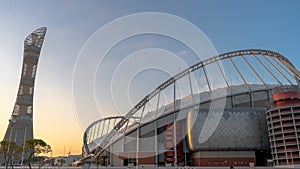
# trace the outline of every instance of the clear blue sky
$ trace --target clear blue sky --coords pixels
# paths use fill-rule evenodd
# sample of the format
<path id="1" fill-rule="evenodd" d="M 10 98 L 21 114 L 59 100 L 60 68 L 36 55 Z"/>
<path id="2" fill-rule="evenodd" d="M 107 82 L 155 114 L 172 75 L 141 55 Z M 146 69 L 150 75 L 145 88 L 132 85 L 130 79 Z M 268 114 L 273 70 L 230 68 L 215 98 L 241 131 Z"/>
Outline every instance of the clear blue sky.
<path id="1" fill-rule="evenodd" d="M 143 0 L 123 1 L 110 0 L 104 1 L 65 1 L 61 0 L 35 1 L 4 1 L 0 0 L 0 75 L 1 79 L 0 88 L 0 138 L 4 133 L 15 101 L 21 69 L 23 41 L 26 36 L 35 29 L 45 25 L 48 29 L 39 64 L 36 83 L 34 113 L 35 136 L 43 138 L 55 147 L 55 154 L 61 154 L 64 146 L 71 147 L 75 153 L 80 153 L 82 131 L 77 121 L 72 99 L 72 75 L 76 60 L 82 47 L 92 34 L 107 23 L 122 16 L 139 12 L 161 12 L 176 15 L 187 20 L 195 25 L 206 34 L 215 47 L 218 53 L 222 53 L 239 49 L 256 48 L 267 49 L 280 52 L 290 60 L 299 71 L 300 67 L 300 24 L 299 20 L 300 16 L 300 1 L 280 1 L 276 0 L 256 1 L 240 1 L 236 0 L 226 1 L 209 0 L 205 1 L 198 0 L 190 1 L 164 0 L 147 1 Z M 177 43 L 173 42 L 171 49 L 176 48 Z M 59 136 L 62 138 L 59 142 L 55 139 Z M 77 132 L 76 137 L 70 130 Z M 167 77 L 162 75 L 160 80 Z"/>

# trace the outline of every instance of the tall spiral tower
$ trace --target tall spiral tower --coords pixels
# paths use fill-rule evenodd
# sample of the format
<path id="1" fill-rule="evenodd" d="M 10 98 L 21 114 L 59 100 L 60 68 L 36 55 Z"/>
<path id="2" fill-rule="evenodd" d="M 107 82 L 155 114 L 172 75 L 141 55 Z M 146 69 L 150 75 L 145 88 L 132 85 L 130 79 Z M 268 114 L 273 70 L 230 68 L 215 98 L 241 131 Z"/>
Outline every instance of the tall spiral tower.
<path id="1" fill-rule="evenodd" d="M 42 46 L 46 32 L 46 27 L 41 27 L 33 32 L 28 36 L 26 38 L 24 42 L 24 50 L 23 59 L 22 72 L 17 96 L 13 111 L 4 137 L 4 141 L 9 141 L 16 142 L 17 145 L 23 145 L 24 141 L 29 139 L 33 139 L 33 104 L 34 86 L 36 73 L 38 62 L 39 57 Z"/>

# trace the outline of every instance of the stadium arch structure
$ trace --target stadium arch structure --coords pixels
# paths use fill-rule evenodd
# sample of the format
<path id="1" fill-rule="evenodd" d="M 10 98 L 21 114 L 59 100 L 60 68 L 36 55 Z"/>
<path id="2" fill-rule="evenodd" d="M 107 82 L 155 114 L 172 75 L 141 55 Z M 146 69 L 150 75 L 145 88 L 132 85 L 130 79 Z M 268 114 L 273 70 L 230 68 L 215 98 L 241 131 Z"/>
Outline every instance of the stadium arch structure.
<path id="1" fill-rule="evenodd" d="M 294 165 L 300 164 L 300 150 L 299 146 L 300 124 L 300 96 L 299 89 L 300 73 L 287 58 L 276 52 L 258 49 L 248 49 L 235 51 L 222 54 L 200 62 L 179 73 L 163 83 L 147 95 L 124 116 L 104 118 L 92 123 L 85 131 L 83 139 L 83 158 L 73 164 L 79 165 L 96 157 L 100 158 L 101 165 L 112 166 L 142 165 L 159 166 L 249 166 L 250 162 L 258 166 L 263 166 L 272 163 L 276 165 Z M 215 109 L 212 113 L 213 117 L 222 114 L 220 119 L 211 118 L 211 123 L 218 123 L 217 128 L 205 141 L 201 142 L 200 134 L 209 115 L 211 106 L 214 102 L 221 99 L 225 100 L 224 109 Z M 222 76 L 212 78 L 223 78 L 223 84 L 211 84 L 207 70 L 209 66 L 219 69 Z M 282 119 L 278 109 L 282 106 L 292 112 L 289 118 L 289 128 L 286 129 L 282 121 L 287 119 Z M 278 97 L 289 100 L 283 104 L 278 104 L 278 100 L 274 101 L 275 94 L 280 88 L 284 97 Z M 287 134 L 294 136 L 292 147 L 289 147 L 289 142 Z M 226 91 L 224 95 L 213 95 L 221 90 Z M 184 89 L 178 89 L 178 84 L 184 85 Z M 287 94 L 283 91 L 293 92 Z M 167 95 L 171 99 L 166 99 Z"/>

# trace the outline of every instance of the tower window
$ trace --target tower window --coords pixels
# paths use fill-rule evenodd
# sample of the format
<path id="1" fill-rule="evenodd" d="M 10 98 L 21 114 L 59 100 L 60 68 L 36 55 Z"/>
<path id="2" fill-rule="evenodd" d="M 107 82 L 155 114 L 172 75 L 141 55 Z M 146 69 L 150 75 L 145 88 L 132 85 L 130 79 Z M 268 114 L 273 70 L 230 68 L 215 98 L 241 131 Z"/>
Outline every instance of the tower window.
<path id="1" fill-rule="evenodd" d="M 33 87 L 30 87 L 30 89 L 29 94 L 33 94 Z"/>
<path id="2" fill-rule="evenodd" d="M 31 76 L 32 76 L 33 79 L 35 77 L 37 65 L 33 65 L 32 72 Z"/>
<path id="3" fill-rule="evenodd" d="M 32 114 L 32 106 L 28 106 L 27 111 L 28 114 Z"/>
<path id="4" fill-rule="evenodd" d="M 26 74 L 27 68 L 27 64 L 25 63 L 23 67 L 23 78 Z"/>
<path id="5" fill-rule="evenodd" d="M 19 113 L 20 106 L 18 105 L 16 105 L 14 106 L 13 115 L 18 115 Z"/>
<path id="6" fill-rule="evenodd" d="M 23 86 L 20 86 L 19 91 L 19 95 L 22 95 L 23 93 Z"/>

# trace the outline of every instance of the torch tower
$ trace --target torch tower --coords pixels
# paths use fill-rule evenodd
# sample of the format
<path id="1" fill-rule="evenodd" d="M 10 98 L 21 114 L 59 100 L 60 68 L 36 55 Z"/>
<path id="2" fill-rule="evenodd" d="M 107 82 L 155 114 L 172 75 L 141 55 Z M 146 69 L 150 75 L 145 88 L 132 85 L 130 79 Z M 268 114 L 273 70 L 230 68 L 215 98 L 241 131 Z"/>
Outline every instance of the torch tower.
<path id="1" fill-rule="evenodd" d="M 23 145 L 24 141 L 29 139 L 33 139 L 33 103 L 34 85 L 39 56 L 46 32 L 46 27 L 41 27 L 33 32 L 28 36 L 26 38 L 24 42 L 24 50 L 23 59 L 22 72 L 17 96 L 13 111 L 4 137 L 4 141 L 9 141 L 16 142 L 17 145 Z"/>

